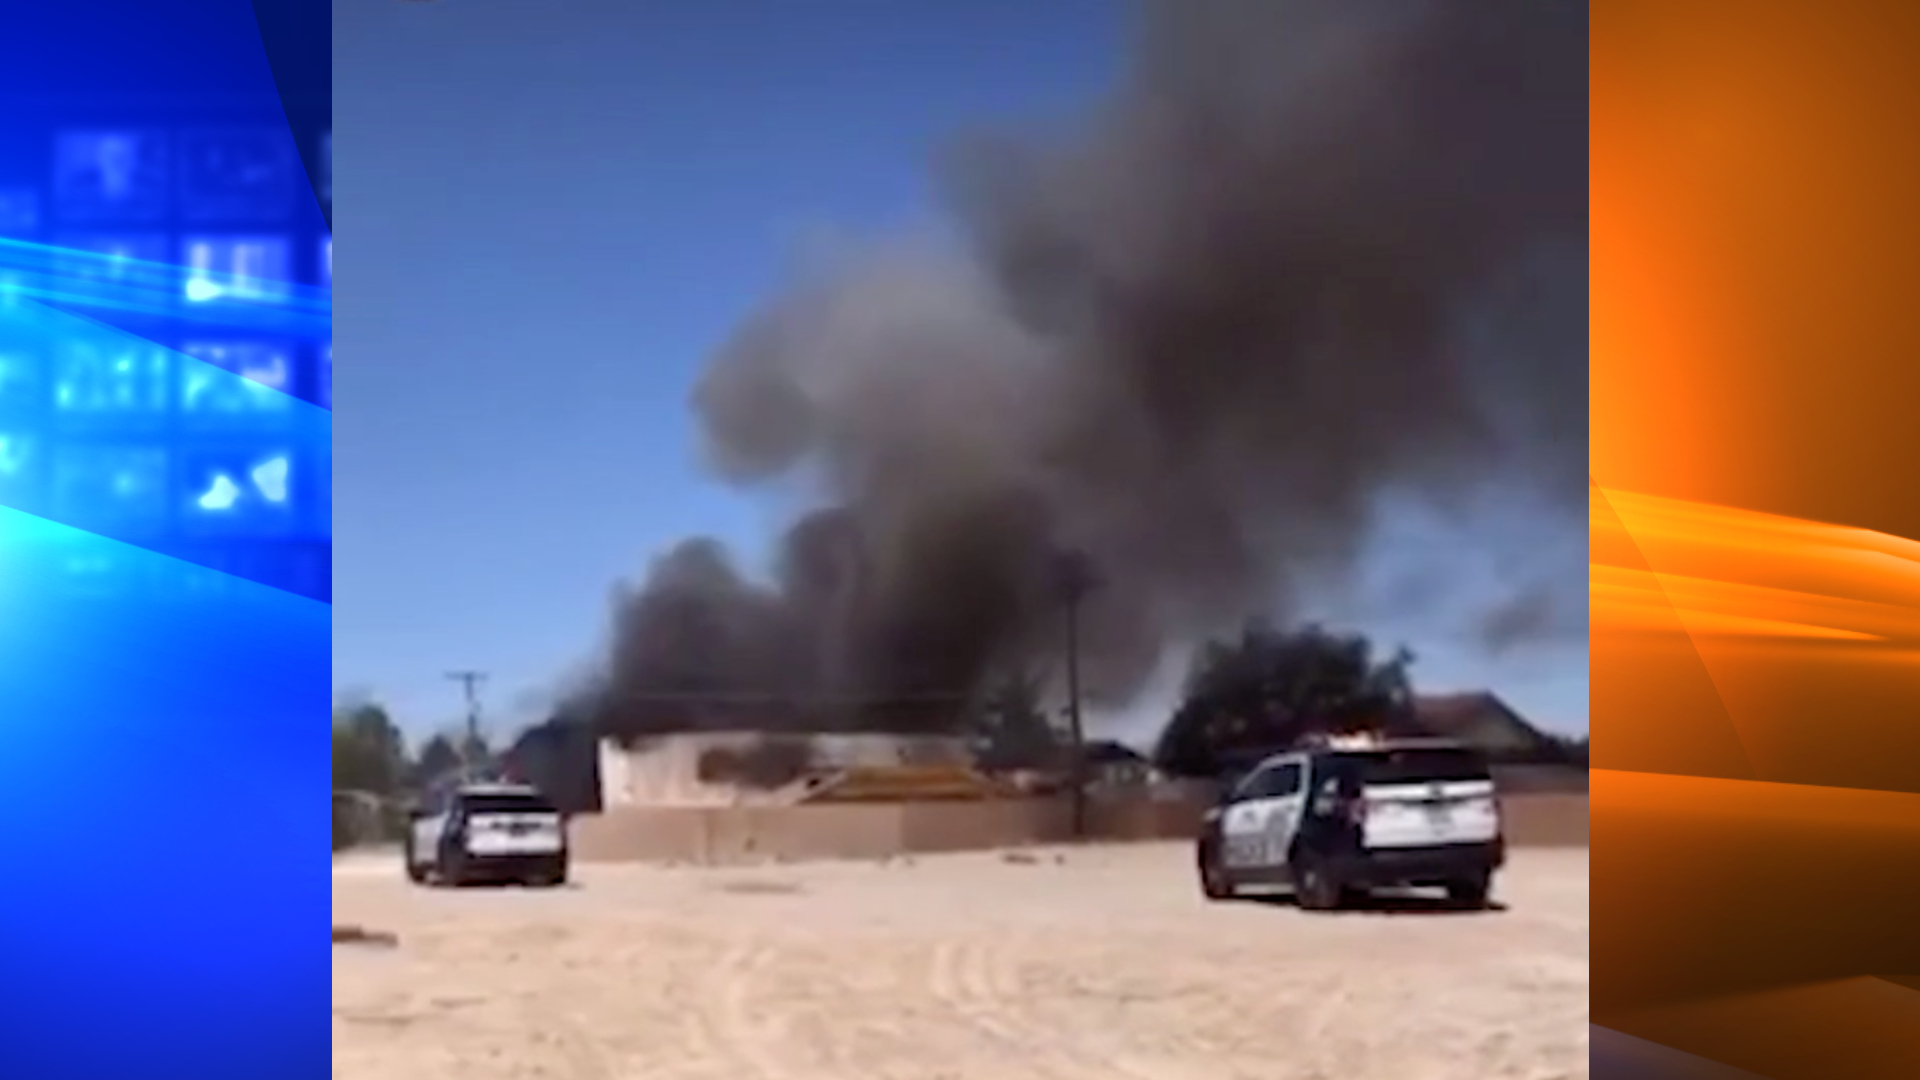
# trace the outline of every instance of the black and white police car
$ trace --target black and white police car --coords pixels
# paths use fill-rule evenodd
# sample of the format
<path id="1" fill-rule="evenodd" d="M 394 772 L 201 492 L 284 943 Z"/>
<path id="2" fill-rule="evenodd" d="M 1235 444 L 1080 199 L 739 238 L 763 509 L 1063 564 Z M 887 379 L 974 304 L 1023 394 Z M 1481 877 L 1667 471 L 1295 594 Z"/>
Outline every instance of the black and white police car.
<path id="1" fill-rule="evenodd" d="M 569 870 L 569 852 L 563 815 L 536 788 L 508 783 L 470 783 L 430 793 L 412 813 L 404 844 L 405 869 L 410 881 L 456 886 L 485 881 L 551 887 L 566 883 Z"/>
<path id="2" fill-rule="evenodd" d="M 1207 816 L 1197 847 L 1198 874 L 1205 897 L 1225 900 L 1250 887 L 1290 887 L 1304 910 L 1328 910 L 1345 906 L 1371 889 L 1441 886 L 1458 906 L 1486 907 L 1494 875 L 1504 865 L 1505 847 L 1500 808 L 1487 760 L 1468 746 L 1445 740 L 1380 740 L 1361 737 L 1327 740 L 1264 759 L 1233 786 Z"/>

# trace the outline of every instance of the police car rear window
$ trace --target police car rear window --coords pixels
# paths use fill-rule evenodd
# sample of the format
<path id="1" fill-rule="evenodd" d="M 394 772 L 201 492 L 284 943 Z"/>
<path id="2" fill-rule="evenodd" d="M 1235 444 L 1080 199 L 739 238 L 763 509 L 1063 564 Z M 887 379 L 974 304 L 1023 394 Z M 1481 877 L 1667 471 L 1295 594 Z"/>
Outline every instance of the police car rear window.
<path id="1" fill-rule="evenodd" d="M 1340 754 L 1337 758 L 1350 769 L 1357 770 L 1364 783 L 1378 785 L 1485 780 L 1491 777 L 1486 759 L 1469 751 L 1445 749 L 1394 749 Z"/>
<path id="2" fill-rule="evenodd" d="M 469 794 L 462 797 L 462 803 L 468 813 L 511 813 L 516 814 L 556 812 L 552 804 L 544 798 L 530 794 L 502 793 Z"/>

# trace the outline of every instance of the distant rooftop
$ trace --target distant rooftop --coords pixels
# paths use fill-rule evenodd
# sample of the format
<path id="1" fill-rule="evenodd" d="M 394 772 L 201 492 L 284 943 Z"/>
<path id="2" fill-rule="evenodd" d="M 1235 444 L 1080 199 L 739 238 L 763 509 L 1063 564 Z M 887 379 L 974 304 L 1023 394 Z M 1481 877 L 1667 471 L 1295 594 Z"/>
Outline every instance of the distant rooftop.
<path id="1" fill-rule="evenodd" d="M 1490 690 L 1469 692 L 1418 696 L 1414 700 L 1414 724 L 1426 733 L 1463 742 L 1488 751 L 1521 751 L 1539 748 L 1547 738 Z"/>

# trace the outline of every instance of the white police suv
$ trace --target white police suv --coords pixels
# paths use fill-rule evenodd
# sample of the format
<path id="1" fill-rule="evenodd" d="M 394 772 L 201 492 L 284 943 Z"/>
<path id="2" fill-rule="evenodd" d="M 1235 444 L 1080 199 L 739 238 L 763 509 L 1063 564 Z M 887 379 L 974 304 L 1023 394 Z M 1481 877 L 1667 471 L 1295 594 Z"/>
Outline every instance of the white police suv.
<path id="1" fill-rule="evenodd" d="M 1266 758 L 1236 783 L 1207 815 L 1196 851 L 1202 893 L 1209 899 L 1226 899 L 1249 887 L 1291 887 L 1304 910 L 1327 910 L 1344 906 L 1369 890 L 1399 887 L 1443 887 L 1455 904 L 1486 907 L 1495 873 L 1504 865 L 1505 849 L 1500 810 L 1488 762 L 1471 748 L 1449 740 L 1334 739 Z"/>
<path id="2" fill-rule="evenodd" d="M 483 881 L 552 887 L 565 883 L 569 871 L 569 853 L 563 816 L 536 788 L 518 784 L 474 783 L 430 793 L 412 813 L 404 844 L 405 868 L 410 881 L 458 886 Z"/>

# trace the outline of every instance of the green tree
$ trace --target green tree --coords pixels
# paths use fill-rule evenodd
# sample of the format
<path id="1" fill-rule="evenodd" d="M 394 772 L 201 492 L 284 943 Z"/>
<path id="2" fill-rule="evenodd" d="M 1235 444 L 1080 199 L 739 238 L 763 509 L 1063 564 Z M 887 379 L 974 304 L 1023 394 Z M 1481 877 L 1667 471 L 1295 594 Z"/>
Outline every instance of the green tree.
<path id="1" fill-rule="evenodd" d="M 333 726 L 334 789 L 366 792 L 389 798 L 400 790 L 406 771 L 406 751 L 403 737 L 384 708 L 371 702 L 352 706 L 335 713 Z"/>
<path id="2" fill-rule="evenodd" d="M 454 738 L 444 733 L 434 735 L 422 745 L 412 771 L 415 786 L 423 787 L 458 771 L 462 764 L 461 752 Z"/>
<path id="3" fill-rule="evenodd" d="M 404 783 L 406 771 L 406 750 L 403 737 L 384 708 L 368 701 L 337 709 L 332 720 L 334 790 L 333 811 L 333 843 L 336 850 L 390 834 L 395 824 L 386 814 Z"/>
<path id="4" fill-rule="evenodd" d="M 1252 757 L 1281 749 L 1306 735 L 1366 729 L 1403 730 L 1412 716 L 1412 691 L 1407 671 L 1414 659 L 1403 647 L 1382 660 L 1364 635 L 1334 633 L 1316 625 L 1286 632 L 1261 621 L 1251 621 L 1237 639 L 1209 641 L 1193 659 L 1182 702 L 1157 741 L 1153 757 L 1159 768 L 1176 775 L 1215 777 Z"/>

